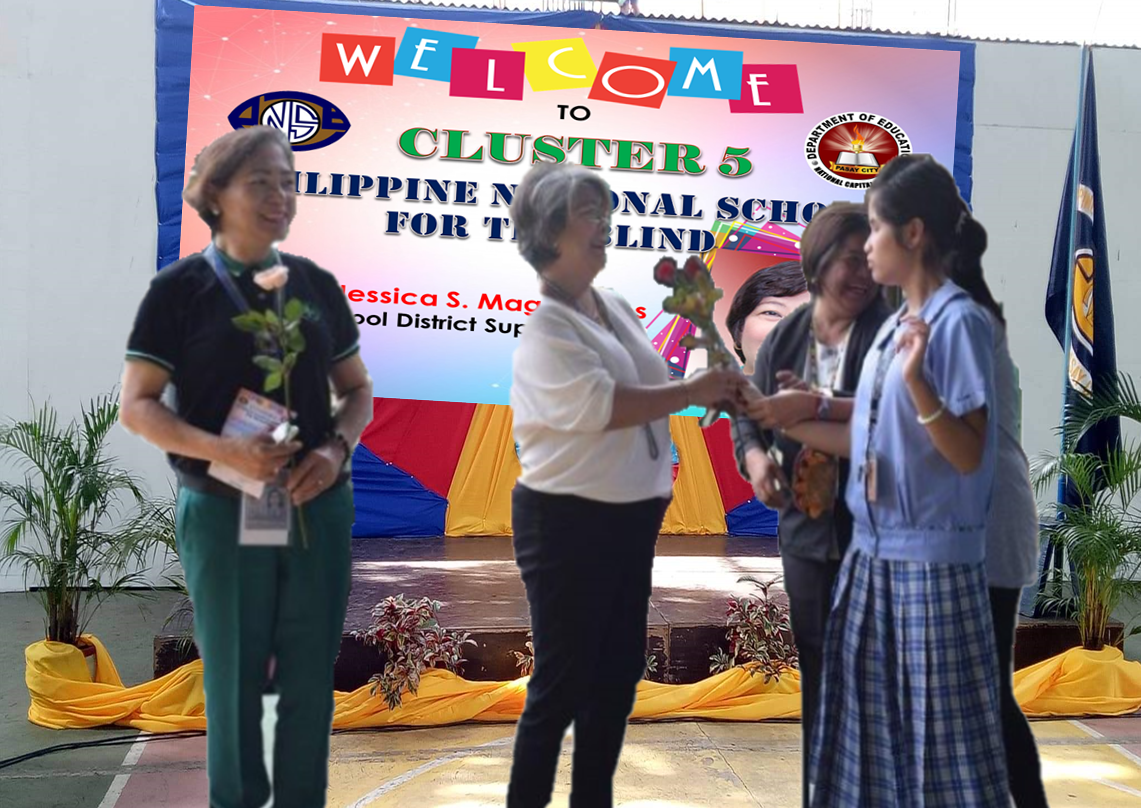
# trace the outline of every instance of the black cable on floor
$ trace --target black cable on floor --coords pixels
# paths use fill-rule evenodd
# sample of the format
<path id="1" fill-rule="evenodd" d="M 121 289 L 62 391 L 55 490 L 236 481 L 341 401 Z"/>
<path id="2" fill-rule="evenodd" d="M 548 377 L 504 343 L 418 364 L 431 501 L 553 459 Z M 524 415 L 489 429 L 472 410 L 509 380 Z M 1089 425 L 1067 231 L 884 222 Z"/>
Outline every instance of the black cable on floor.
<path id="1" fill-rule="evenodd" d="M 140 741 L 172 740 L 205 736 L 205 731 L 193 730 L 149 734 L 145 733 L 85 741 L 60 744 L 46 747 L 6 759 L 0 760 L 0 770 L 34 759 L 46 756 L 53 753 L 91 748 L 127 745 Z M 403 729 L 420 729 L 405 727 L 334 729 L 332 735 L 363 733 Z"/>
<path id="2" fill-rule="evenodd" d="M 106 747 L 133 744 L 139 741 L 171 740 L 204 736 L 205 731 L 189 730 L 167 733 L 126 735 L 88 741 L 66 743 L 46 747 L 6 759 L 0 760 L 0 770 L 4 769 L 17 764 L 58 752 L 100 747 Z"/>

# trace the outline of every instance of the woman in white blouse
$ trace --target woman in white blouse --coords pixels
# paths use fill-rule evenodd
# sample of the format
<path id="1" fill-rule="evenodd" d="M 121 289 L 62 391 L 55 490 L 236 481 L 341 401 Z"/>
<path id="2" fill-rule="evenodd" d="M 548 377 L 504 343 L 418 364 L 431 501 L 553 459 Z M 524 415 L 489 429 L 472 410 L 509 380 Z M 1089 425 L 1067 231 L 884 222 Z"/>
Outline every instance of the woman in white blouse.
<path id="1" fill-rule="evenodd" d="M 516 191 L 511 211 L 521 253 L 539 274 L 542 302 L 524 330 L 514 357 L 511 401 L 522 474 L 513 495 L 514 548 L 530 606 L 536 664 L 516 734 L 508 808 L 539 808 L 550 800 L 562 739 L 573 721 L 574 743 L 571 806 L 611 806 L 612 782 L 638 683 L 644 674 L 648 603 L 655 544 L 672 491 L 668 415 L 688 407 L 738 401 L 744 377 L 735 371 L 709 371 L 675 383 L 631 307 L 615 293 L 596 289 L 591 283 L 605 265 L 612 199 L 607 184 L 587 168 L 541 163 L 529 172 Z"/>

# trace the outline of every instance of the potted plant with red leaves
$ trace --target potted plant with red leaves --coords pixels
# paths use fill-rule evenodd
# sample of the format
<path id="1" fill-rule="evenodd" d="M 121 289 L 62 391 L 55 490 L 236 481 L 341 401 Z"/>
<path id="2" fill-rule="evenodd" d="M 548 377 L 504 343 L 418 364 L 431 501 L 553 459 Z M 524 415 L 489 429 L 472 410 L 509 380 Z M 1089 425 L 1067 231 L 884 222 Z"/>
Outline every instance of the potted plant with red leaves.
<path id="1" fill-rule="evenodd" d="M 468 632 L 447 631 L 438 624 L 437 615 L 441 604 L 428 598 L 410 601 L 402 594 L 386 599 L 372 608 L 372 624 L 365 631 L 354 631 L 352 636 L 368 645 L 377 647 L 385 660 L 383 671 L 370 677 L 371 695 L 383 695 L 389 709 L 394 710 L 400 706 L 405 692 L 417 694 L 423 672 L 432 668 L 442 668 L 459 676 L 464 661 L 463 645 L 475 645 Z"/>

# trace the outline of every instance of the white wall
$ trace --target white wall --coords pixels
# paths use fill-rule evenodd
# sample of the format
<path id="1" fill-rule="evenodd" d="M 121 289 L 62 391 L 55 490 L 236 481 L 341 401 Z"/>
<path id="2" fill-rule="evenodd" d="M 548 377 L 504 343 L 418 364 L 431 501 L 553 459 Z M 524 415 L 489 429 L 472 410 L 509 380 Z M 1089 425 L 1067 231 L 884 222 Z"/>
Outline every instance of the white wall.
<path id="1" fill-rule="evenodd" d="M 1012 353 L 1020 370 L 1023 393 L 1023 441 L 1029 456 L 1059 449 L 1055 428 L 1060 418 L 1063 354 L 1044 318 L 1044 300 L 1062 189 L 1076 120 L 1080 54 L 1077 47 L 980 42 L 976 51 L 976 69 L 973 207 L 988 231 L 990 246 L 983 262 L 994 293 L 1006 307 Z M 1102 182 L 1113 293 L 1119 369 L 1141 381 L 1141 319 L 1135 306 L 1141 299 L 1141 228 L 1131 162 L 1141 128 L 1141 50 L 1094 49 Z"/>
<path id="2" fill-rule="evenodd" d="M 110 388 L 119 378 L 123 348 L 134 311 L 154 270 L 156 227 L 154 192 L 154 4 L 140 0 L 95 4 L 82 0 L 5 0 L 0 6 L 0 93 L 7 123 L 0 167 L 0 417 L 22 416 L 29 411 L 29 395 L 38 402 L 50 397 L 66 418 L 77 413 L 80 403 Z M 986 264 L 996 295 L 1005 302 L 1024 390 L 1024 438 L 1029 455 L 1056 447 L 1053 429 L 1058 420 L 1061 353 L 1045 323 L 1042 308 L 1060 193 L 1076 111 L 1078 52 L 1075 47 L 980 43 L 977 50 L 974 205 L 991 236 Z M 1133 160 L 1141 128 L 1141 50 L 1096 50 L 1101 152 L 1121 368 L 1141 377 L 1141 317 L 1131 315 L 1131 304 L 1141 299 L 1141 229 L 1134 195 Z M 126 465 L 144 475 L 153 491 L 165 493 L 170 476 L 158 451 L 117 430 L 111 447 Z M 18 577 L 0 577 L 0 589 L 20 587 Z"/>
<path id="3" fill-rule="evenodd" d="M 6 122 L 0 169 L 0 418 L 23 417 L 30 411 L 30 398 L 39 404 L 50 398 L 65 420 L 79 413 L 81 404 L 111 389 L 118 382 L 126 338 L 137 305 L 155 268 L 157 218 L 154 193 L 154 4 L 142 0 L 93 3 L 80 1 L 4 0 L 0 5 L 0 91 Z M 157 451 L 116 428 L 110 447 L 126 466 L 144 476 L 155 493 L 169 493 L 164 461 Z M 22 578 L 11 574 L 0 577 L 0 589 L 22 587 Z"/>

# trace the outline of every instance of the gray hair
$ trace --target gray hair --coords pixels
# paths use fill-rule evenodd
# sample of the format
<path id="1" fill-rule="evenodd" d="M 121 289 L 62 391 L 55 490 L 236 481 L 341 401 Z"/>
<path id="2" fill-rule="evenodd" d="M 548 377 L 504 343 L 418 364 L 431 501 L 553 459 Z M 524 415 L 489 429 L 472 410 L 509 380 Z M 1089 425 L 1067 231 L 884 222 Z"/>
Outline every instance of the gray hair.
<path id="1" fill-rule="evenodd" d="M 567 226 L 572 207 L 587 189 L 597 193 L 602 200 L 604 211 L 611 211 L 611 192 L 607 183 L 593 172 L 580 166 L 546 162 L 542 162 L 533 166 L 516 189 L 510 208 L 520 252 L 538 273 L 560 257 L 555 243 Z"/>

